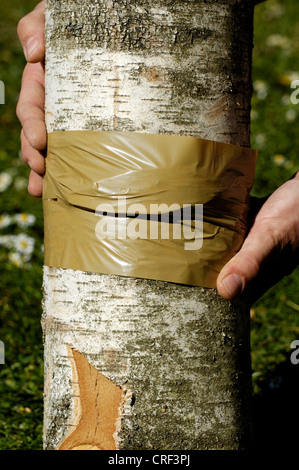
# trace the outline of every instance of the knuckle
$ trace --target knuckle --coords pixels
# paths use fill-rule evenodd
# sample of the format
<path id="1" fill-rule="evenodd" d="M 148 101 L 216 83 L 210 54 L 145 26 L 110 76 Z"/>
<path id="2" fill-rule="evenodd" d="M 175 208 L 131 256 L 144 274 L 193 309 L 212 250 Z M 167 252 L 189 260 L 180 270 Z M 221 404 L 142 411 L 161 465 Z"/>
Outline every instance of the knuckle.
<path id="1" fill-rule="evenodd" d="M 37 185 L 29 181 L 27 189 L 29 194 L 34 197 L 39 198 L 41 197 L 41 188 Z"/>
<path id="2" fill-rule="evenodd" d="M 22 99 L 21 96 L 20 96 L 17 103 L 16 110 L 16 115 L 20 121 L 25 118 L 24 117 L 26 114 L 26 108 L 27 108 Z"/>
<path id="3" fill-rule="evenodd" d="M 37 197 L 35 196 L 36 192 L 35 188 L 33 184 L 29 182 L 28 185 L 27 189 L 29 194 L 32 196 Z"/>
<path id="4" fill-rule="evenodd" d="M 20 120 L 20 114 L 21 116 L 20 109 L 20 101 L 18 101 L 16 108 L 16 114 L 19 120 Z"/>
<path id="5" fill-rule="evenodd" d="M 24 162 L 30 167 L 30 163 L 31 155 L 30 148 L 27 141 L 24 138 L 23 134 L 21 132 L 21 155 Z"/>
<path id="6" fill-rule="evenodd" d="M 25 32 L 28 20 L 28 15 L 27 15 L 23 17 L 19 20 L 19 21 L 17 25 L 17 32 L 18 36 L 22 43 L 24 32 Z"/>
<path id="7" fill-rule="evenodd" d="M 27 150 L 26 145 L 24 148 L 22 145 L 21 152 L 22 159 L 26 165 L 30 167 L 30 155 L 28 151 Z"/>
<path id="8" fill-rule="evenodd" d="M 247 254 L 245 255 L 246 259 L 246 263 L 248 267 L 252 273 L 253 276 L 256 276 L 258 273 L 260 269 L 260 265 L 259 264 L 252 254 Z"/>
<path id="9" fill-rule="evenodd" d="M 41 145 L 41 140 L 39 135 L 35 132 L 31 132 L 29 139 L 30 139 L 30 145 L 35 149 L 39 149 Z"/>
<path id="10" fill-rule="evenodd" d="M 17 31 L 19 38 L 20 36 L 20 35 L 23 29 L 24 21 L 24 17 L 22 18 L 18 21 L 17 27 Z"/>

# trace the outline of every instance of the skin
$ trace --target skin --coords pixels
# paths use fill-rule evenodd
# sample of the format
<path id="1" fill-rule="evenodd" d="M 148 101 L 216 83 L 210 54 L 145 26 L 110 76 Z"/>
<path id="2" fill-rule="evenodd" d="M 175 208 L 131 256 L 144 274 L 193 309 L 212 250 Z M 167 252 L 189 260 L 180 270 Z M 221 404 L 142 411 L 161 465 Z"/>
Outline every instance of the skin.
<path id="1" fill-rule="evenodd" d="M 44 82 L 44 57 L 45 53 L 44 34 L 44 23 L 45 1 L 44 0 L 36 6 L 34 10 L 20 20 L 17 31 L 23 48 L 27 63 L 24 69 L 22 78 L 21 89 L 18 102 L 16 112 L 22 126 L 21 135 L 21 151 L 23 160 L 31 169 L 29 176 L 28 190 L 31 195 L 37 197 L 41 197 L 42 193 L 42 179 L 45 169 L 44 151 L 46 147 L 47 138 L 45 125 L 44 106 L 45 87 Z"/>
<path id="2" fill-rule="evenodd" d="M 244 301 L 252 303 L 283 277 L 289 274 L 297 267 L 299 260 L 299 171 L 290 180 L 286 182 L 267 198 L 260 199 L 252 198 L 249 231 L 241 249 L 222 269 L 217 280 L 217 290 L 223 298 L 237 302 Z M 21 149 L 23 160 L 31 169 L 29 177 L 28 191 L 32 196 L 41 197 L 42 193 L 42 181 L 45 168 L 44 152 L 47 141 L 44 111 L 44 56 L 45 52 L 44 37 L 44 22 L 45 0 L 38 4 L 34 10 L 20 20 L 18 27 L 18 33 L 27 61 L 23 74 L 17 110 L 17 115 L 22 125 L 21 138 Z"/>

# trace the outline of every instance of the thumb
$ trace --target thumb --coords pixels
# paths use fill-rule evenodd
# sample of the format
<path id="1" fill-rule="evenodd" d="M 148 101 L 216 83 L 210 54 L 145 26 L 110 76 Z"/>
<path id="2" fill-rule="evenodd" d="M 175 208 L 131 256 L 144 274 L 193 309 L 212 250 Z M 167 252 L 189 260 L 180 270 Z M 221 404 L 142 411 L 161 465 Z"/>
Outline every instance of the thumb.
<path id="1" fill-rule="evenodd" d="M 217 284 L 218 293 L 225 299 L 231 300 L 240 295 L 251 285 L 253 281 L 257 279 L 260 272 L 263 267 L 267 262 L 271 253 L 277 246 L 275 232 L 264 224 L 253 225 L 239 252 L 226 264 L 218 275 Z"/>

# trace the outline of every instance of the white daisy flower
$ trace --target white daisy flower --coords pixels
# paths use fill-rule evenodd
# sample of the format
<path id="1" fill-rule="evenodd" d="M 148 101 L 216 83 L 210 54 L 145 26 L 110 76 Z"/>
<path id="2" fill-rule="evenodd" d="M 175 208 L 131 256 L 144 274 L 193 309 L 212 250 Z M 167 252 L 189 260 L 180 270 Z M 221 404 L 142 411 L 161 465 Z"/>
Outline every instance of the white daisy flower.
<path id="1" fill-rule="evenodd" d="M 280 154 L 276 154 L 275 156 L 274 154 L 273 160 L 276 165 L 281 166 L 285 166 L 287 162 L 287 160 L 284 155 Z"/>
<path id="2" fill-rule="evenodd" d="M 299 80 L 299 72 L 297 71 L 286 71 L 286 72 L 278 77 L 278 81 L 283 85 L 287 86 L 291 86 L 292 82 Z"/>
<path id="3" fill-rule="evenodd" d="M 5 228 L 11 224 L 11 217 L 7 214 L 1 214 L 0 217 L 0 229 Z"/>
<path id="4" fill-rule="evenodd" d="M 263 134 L 258 134 L 257 136 L 256 134 L 255 140 L 255 144 L 260 148 L 262 148 L 264 145 L 266 141 L 266 136 Z"/>
<path id="5" fill-rule="evenodd" d="M 1 173 L 0 174 L 0 192 L 4 192 L 10 185 L 12 181 L 12 177 L 9 173 L 5 172 Z"/>
<path id="6" fill-rule="evenodd" d="M 11 248 L 13 245 L 13 236 L 11 235 L 2 235 L 4 236 L 0 236 L 0 245 L 1 245 L 7 248 Z"/>
<path id="7" fill-rule="evenodd" d="M 30 257 L 34 249 L 35 242 L 34 238 L 30 237 L 27 235 L 23 233 L 20 234 L 15 236 L 14 237 L 14 247 L 16 251 L 24 255 L 25 255 L 27 260 L 31 258 Z"/>
<path id="8" fill-rule="evenodd" d="M 296 119 L 297 115 L 296 111 L 292 109 L 291 109 L 287 111 L 285 116 L 287 121 L 289 122 L 293 122 Z"/>
<path id="9" fill-rule="evenodd" d="M 16 252 L 11 252 L 10 254 L 9 252 L 8 258 L 11 263 L 17 267 L 21 267 L 23 264 L 23 259 L 20 253 Z"/>
<path id="10" fill-rule="evenodd" d="M 283 36 L 279 34 L 271 34 L 267 39 L 267 45 L 271 47 L 282 47 L 280 48 L 288 47 L 290 44 L 290 39 L 285 36 Z"/>
<path id="11" fill-rule="evenodd" d="M 16 214 L 13 219 L 20 227 L 25 228 L 34 224 L 36 219 L 34 215 L 26 213 L 22 213 L 20 214 Z"/>
<path id="12" fill-rule="evenodd" d="M 268 93 L 268 87 L 267 83 L 262 80 L 255 80 L 253 84 L 254 91 L 256 92 L 257 98 L 261 100 L 265 99 Z"/>
<path id="13" fill-rule="evenodd" d="M 289 105 L 291 102 L 290 97 L 291 96 L 286 94 L 282 96 L 281 100 L 281 104 L 285 106 Z"/>
<path id="14" fill-rule="evenodd" d="M 285 9 L 281 4 L 277 3 L 271 3 L 271 2 L 267 5 L 266 6 L 266 10 L 264 14 L 266 18 L 267 19 L 278 18 L 284 15 Z"/>

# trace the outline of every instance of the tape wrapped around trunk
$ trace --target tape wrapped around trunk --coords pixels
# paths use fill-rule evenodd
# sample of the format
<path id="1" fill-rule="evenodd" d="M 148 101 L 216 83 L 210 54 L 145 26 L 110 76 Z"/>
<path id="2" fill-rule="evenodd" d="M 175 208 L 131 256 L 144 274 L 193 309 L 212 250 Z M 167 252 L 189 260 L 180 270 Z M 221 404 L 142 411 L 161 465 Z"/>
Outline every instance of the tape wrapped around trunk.
<path id="1" fill-rule="evenodd" d="M 257 152 L 248 148 L 205 140 L 193 137 L 105 131 L 59 131 L 49 133 L 43 191 L 45 265 L 99 273 L 112 274 L 151 279 L 204 287 L 215 287 L 218 274 L 223 266 L 240 248 L 246 234 L 249 203 L 249 193 L 253 183 Z"/>

